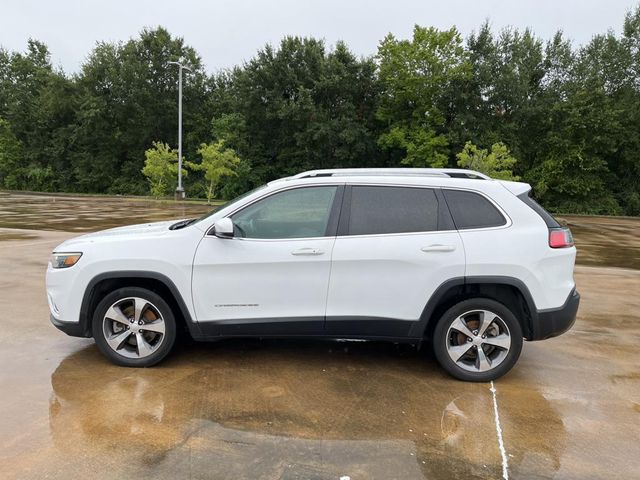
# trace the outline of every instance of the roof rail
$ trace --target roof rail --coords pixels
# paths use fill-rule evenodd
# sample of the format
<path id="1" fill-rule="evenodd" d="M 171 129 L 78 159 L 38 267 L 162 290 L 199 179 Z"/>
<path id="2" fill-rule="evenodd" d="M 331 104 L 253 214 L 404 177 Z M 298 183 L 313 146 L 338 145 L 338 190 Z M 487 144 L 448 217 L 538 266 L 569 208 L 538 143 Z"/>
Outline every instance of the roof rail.
<path id="1" fill-rule="evenodd" d="M 479 179 L 490 180 L 489 176 L 476 171 L 464 169 L 438 168 L 347 168 L 345 169 L 330 169 L 314 170 L 302 172 L 290 178 L 294 179 L 343 176 L 425 176 L 438 177 Z"/>
<path id="2" fill-rule="evenodd" d="M 446 168 L 441 169 L 435 169 L 446 174 L 453 178 L 462 178 L 477 179 L 489 180 L 493 179 L 489 176 L 480 172 L 474 170 L 464 169 Z"/>

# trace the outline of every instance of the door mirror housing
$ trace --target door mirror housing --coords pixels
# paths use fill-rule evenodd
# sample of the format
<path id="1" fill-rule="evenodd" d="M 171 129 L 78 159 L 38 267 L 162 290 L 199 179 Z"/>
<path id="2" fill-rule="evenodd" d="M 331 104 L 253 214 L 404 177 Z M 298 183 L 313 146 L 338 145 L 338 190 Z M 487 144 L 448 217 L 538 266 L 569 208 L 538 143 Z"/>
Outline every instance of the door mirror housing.
<path id="1" fill-rule="evenodd" d="M 232 220 L 227 217 L 217 220 L 214 224 L 214 233 L 216 237 L 223 238 L 232 238 L 234 235 L 234 226 Z"/>

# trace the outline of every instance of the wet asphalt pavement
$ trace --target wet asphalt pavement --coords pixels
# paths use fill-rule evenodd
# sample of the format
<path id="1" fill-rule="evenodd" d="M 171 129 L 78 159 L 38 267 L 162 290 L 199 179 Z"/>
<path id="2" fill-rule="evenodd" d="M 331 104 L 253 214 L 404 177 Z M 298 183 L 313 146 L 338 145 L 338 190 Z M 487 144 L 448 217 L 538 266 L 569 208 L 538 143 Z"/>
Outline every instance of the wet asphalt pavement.
<path id="1" fill-rule="evenodd" d="M 200 214 L 207 206 L 111 199 L 57 198 L 10 195 L 0 194 L 0 228 L 0 244 L 0 479 L 138 478 L 289 479 L 396 479 L 502 478 L 505 471 L 510 478 L 640 478 L 640 330 L 640 270 L 634 268 L 640 260 L 639 220 L 566 217 L 582 250 L 575 277 L 583 299 L 575 327 L 567 334 L 547 341 L 526 343 L 518 365 L 494 385 L 462 383 L 445 376 L 428 351 L 381 343 L 233 340 L 208 344 L 182 344 L 159 366 L 149 369 L 126 369 L 114 366 L 101 356 L 91 340 L 68 337 L 49 324 L 43 274 L 51 248 L 80 230 Z"/>

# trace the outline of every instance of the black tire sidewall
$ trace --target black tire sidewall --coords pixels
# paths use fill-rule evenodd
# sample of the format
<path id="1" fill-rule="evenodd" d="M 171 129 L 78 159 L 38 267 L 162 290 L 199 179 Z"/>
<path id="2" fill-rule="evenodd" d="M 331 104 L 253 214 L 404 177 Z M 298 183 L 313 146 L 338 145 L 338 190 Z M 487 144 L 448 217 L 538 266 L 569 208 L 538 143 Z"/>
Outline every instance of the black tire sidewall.
<path id="1" fill-rule="evenodd" d="M 434 353 L 442 368 L 454 377 L 460 380 L 476 382 L 486 382 L 495 380 L 507 373 L 516 363 L 520 355 L 523 344 L 522 329 L 519 322 L 513 313 L 503 304 L 494 300 L 485 298 L 472 298 L 460 302 L 454 305 L 445 312 L 439 320 L 435 328 L 432 340 Z M 486 372 L 470 372 L 459 367 L 450 357 L 446 349 L 447 332 L 452 322 L 459 316 L 466 312 L 476 310 L 487 310 L 497 314 L 507 324 L 511 337 L 511 346 L 508 355 L 498 367 Z"/>
<path id="2" fill-rule="evenodd" d="M 157 294 L 150 290 L 139 287 L 124 287 L 109 293 L 101 300 L 94 311 L 92 322 L 92 330 L 94 339 L 100 351 L 114 363 L 121 366 L 132 367 L 150 367 L 161 361 L 172 349 L 175 342 L 177 330 L 174 314 L 168 304 Z M 138 297 L 147 300 L 157 307 L 165 322 L 165 337 L 160 348 L 144 359 L 127 358 L 117 353 L 109 346 L 104 336 L 102 322 L 105 314 L 112 304 L 121 299 L 131 297 Z"/>

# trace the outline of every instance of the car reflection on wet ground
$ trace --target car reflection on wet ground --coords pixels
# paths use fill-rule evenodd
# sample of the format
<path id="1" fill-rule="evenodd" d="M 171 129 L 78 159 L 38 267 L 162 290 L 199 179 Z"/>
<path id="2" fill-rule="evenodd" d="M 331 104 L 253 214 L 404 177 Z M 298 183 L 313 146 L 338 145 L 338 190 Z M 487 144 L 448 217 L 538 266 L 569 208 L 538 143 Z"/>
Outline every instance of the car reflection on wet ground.
<path id="1" fill-rule="evenodd" d="M 83 454 L 88 442 L 106 452 L 125 441 L 123 453 L 149 466 L 151 474 L 175 470 L 175 465 L 186 464 L 188 457 L 199 459 L 188 468 L 204 477 L 213 468 L 232 478 L 335 478 L 348 474 L 352 478 L 444 478 L 477 476 L 495 478 L 502 474 L 492 410 L 492 397 L 486 385 L 453 385 L 427 357 L 384 344 L 339 344 L 275 341 L 261 342 L 231 341 L 213 346 L 197 346 L 177 352 L 163 369 L 151 369 L 127 375 L 114 367 L 102 371 L 99 386 L 83 365 L 103 362 L 91 346 L 63 360 L 52 376 L 53 395 L 50 407 L 50 418 L 54 439 L 72 458 Z M 564 433 L 561 421 L 550 404 L 536 390 L 527 394 L 526 405 L 545 418 L 545 426 L 532 422 L 517 423 L 519 419 L 503 413 L 502 427 L 532 436 L 527 449 L 513 452 L 510 462 L 516 467 L 525 456 L 534 456 L 552 470 L 558 468 Z M 123 400 L 132 402 L 125 410 L 111 407 Z M 70 431 L 80 432 L 77 438 L 68 436 Z"/>
<path id="2" fill-rule="evenodd" d="M 183 342 L 164 363 L 152 369 L 127 369 L 114 366 L 101 356 L 90 339 L 68 338 L 49 324 L 42 276 L 50 250 L 81 227 L 78 223 L 64 232 L 64 211 L 95 229 L 122 224 L 194 216 L 210 209 L 205 205 L 177 205 L 126 199 L 64 198 L 65 207 L 54 215 L 48 201 L 15 195 L 0 195 L 0 227 L 19 224 L 19 216 L 6 220 L 5 212 L 19 210 L 21 201 L 32 209 L 24 229 L 0 228 L 0 401 L 0 478 L 138 478 L 381 479 L 502 478 L 505 467 L 510 478 L 634 478 L 640 470 L 640 361 L 636 340 L 640 334 L 640 271 L 632 268 L 639 259 L 638 219 L 608 219 L 565 217 L 576 231 L 577 247 L 586 244 L 575 275 L 583 299 L 577 323 L 569 333 L 549 341 L 526 343 L 520 360 L 512 372 L 495 383 L 495 406 L 490 384 L 459 383 L 443 374 L 428 350 L 373 342 L 337 342 L 233 340 L 208 344 Z M 606 248 L 606 228 L 615 228 L 628 260 Z"/>

